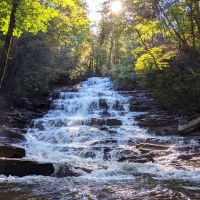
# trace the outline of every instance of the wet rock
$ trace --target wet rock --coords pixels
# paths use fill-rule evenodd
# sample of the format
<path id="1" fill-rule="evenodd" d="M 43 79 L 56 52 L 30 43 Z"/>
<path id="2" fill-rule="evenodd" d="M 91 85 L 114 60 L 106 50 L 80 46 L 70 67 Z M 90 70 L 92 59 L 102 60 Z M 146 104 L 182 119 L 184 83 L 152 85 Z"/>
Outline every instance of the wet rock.
<path id="1" fill-rule="evenodd" d="M 30 107 L 29 105 L 29 108 L 32 108 L 39 109 L 41 113 L 41 110 L 47 110 L 48 109 L 49 111 L 51 103 L 48 101 L 43 102 L 37 101 L 35 102 L 33 102 Z"/>
<path id="2" fill-rule="evenodd" d="M 117 100 L 114 104 L 112 108 L 113 109 L 119 111 L 124 111 L 124 107 L 123 106 L 120 102 L 120 101 Z"/>
<path id="3" fill-rule="evenodd" d="M 2 123 L 5 125 L 11 127 L 25 128 L 27 125 L 28 124 L 30 123 L 31 119 L 30 117 L 24 114 L 18 113 L 19 112 L 15 113 L 15 112 L 13 113 L 7 113 L 9 117 L 9 120 L 5 121 L 5 123 Z"/>
<path id="4" fill-rule="evenodd" d="M 85 167 L 75 166 L 72 167 L 77 170 L 81 170 L 87 173 L 91 173 L 95 170 L 90 168 Z"/>
<path id="5" fill-rule="evenodd" d="M 148 120 L 144 119 L 142 120 L 137 124 L 141 127 L 163 127 L 172 125 L 172 123 L 168 121 L 164 120 L 158 120 L 160 119 L 154 120 Z"/>
<path id="6" fill-rule="evenodd" d="M 76 172 L 71 169 L 70 168 L 68 165 L 64 164 L 62 165 L 60 165 L 58 169 L 57 169 L 53 175 L 53 176 L 58 177 L 66 177 L 70 176 L 70 177 L 74 176 L 76 177 L 82 175 Z"/>
<path id="7" fill-rule="evenodd" d="M 104 117 L 110 117 L 112 115 L 106 110 L 105 110 L 101 112 L 101 116 Z"/>
<path id="8" fill-rule="evenodd" d="M 143 143 L 136 145 L 136 148 L 140 150 L 145 150 L 143 151 L 148 150 L 168 150 L 170 147 L 164 145 L 154 144 L 146 143 Z"/>
<path id="9" fill-rule="evenodd" d="M 144 155 L 130 155 L 123 157 L 120 158 L 116 161 L 121 162 L 127 161 L 130 162 L 143 163 L 150 162 L 154 162 L 154 160 L 152 156 L 148 154 Z"/>
<path id="10" fill-rule="evenodd" d="M 0 146 L 0 157 L 13 158 L 21 158 L 25 156 L 25 150 L 23 148 L 11 146 Z"/>
<path id="11" fill-rule="evenodd" d="M 92 118 L 89 124 L 91 126 L 98 126 L 105 125 L 105 120 L 98 118 Z"/>
<path id="12" fill-rule="evenodd" d="M 196 136 L 200 136 L 200 117 L 199 117 L 195 119 L 182 126 L 178 126 L 180 127 L 178 129 L 181 135 L 189 135 Z"/>
<path id="13" fill-rule="evenodd" d="M 178 135 L 178 132 L 177 127 L 175 127 L 172 125 L 164 127 L 152 127 L 148 128 L 148 132 L 151 133 L 153 133 L 155 135 Z"/>
<path id="14" fill-rule="evenodd" d="M 135 106 L 137 105 L 130 105 L 130 111 L 135 112 L 142 112 L 149 111 L 151 108 L 151 106 L 145 105 Z"/>
<path id="15" fill-rule="evenodd" d="M 141 114 L 135 117 L 136 122 L 137 121 L 139 121 L 145 118 L 146 116 L 146 114 Z"/>
<path id="16" fill-rule="evenodd" d="M 39 129 L 41 131 L 45 130 L 44 122 L 41 120 L 42 121 L 37 121 L 37 123 L 33 124 L 32 123 L 30 127 L 32 127 L 32 126 Z"/>
<path id="17" fill-rule="evenodd" d="M 196 159 L 192 159 L 187 162 L 187 165 L 190 166 L 197 168 L 200 168 L 200 158 L 198 157 L 194 158 Z"/>
<path id="18" fill-rule="evenodd" d="M 95 166 L 91 166 L 86 164 L 85 166 L 85 163 L 83 167 L 80 163 L 80 165 L 78 164 L 76 164 L 72 166 L 72 169 L 76 170 L 79 175 L 84 174 L 81 172 L 91 173 L 96 170 L 106 169 L 105 170 L 109 167 L 103 165 Z"/>
<path id="19" fill-rule="evenodd" d="M 200 155 L 199 153 L 195 154 L 182 154 L 177 157 L 177 159 L 185 160 L 189 160 L 193 158 L 194 157 L 199 157 Z"/>
<path id="20" fill-rule="evenodd" d="M 109 126 L 118 126 L 122 125 L 122 122 L 120 120 L 116 119 L 107 119 L 106 121 L 106 125 Z"/>
<path id="21" fill-rule="evenodd" d="M 103 153 L 104 151 L 103 160 L 109 160 L 111 157 L 109 153 L 111 150 L 111 148 L 107 147 L 105 147 Z"/>
<path id="22" fill-rule="evenodd" d="M 3 175 L 10 176 L 8 175 L 23 177 L 21 176 L 34 175 L 38 175 L 49 176 L 54 172 L 54 168 L 52 163 L 41 163 L 28 160 L 5 158 L 0 158 L 0 174 L 5 174 Z"/>
<path id="23" fill-rule="evenodd" d="M 95 153 L 91 151 L 86 151 L 88 152 L 84 152 L 83 155 L 84 158 L 95 158 L 96 156 L 96 154 Z"/>
<path id="24" fill-rule="evenodd" d="M 148 128 L 148 132 L 150 133 L 154 133 L 156 135 L 177 135 L 178 133 L 178 120 L 173 116 L 168 116 L 167 113 L 157 110 L 151 110 L 148 114 L 144 115 L 140 115 L 134 119 L 138 121 L 138 125 L 141 127 Z"/>
<path id="25" fill-rule="evenodd" d="M 24 136 L 24 135 L 21 134 L 17 132 L 9 130 L 3 129 L 5 128 L 0 128 L 0 138 L 6 142 L 9 143 L 18 143 L 26 140 Z"/>
<path id="26" fill-rule="evenodd" d="M 101 144 L 106 144 L 113 143 L 117 143 L 117 140 L 116 139 L 108 138 L 110 139 L 103 140 L 98 143 Z"/>
<path id="27" fill-rule="evenodd" d="M 122 122 L 120 120 L 116 119 L 104 119 L 96 118 L 92 118 L 89 124 L 91 126 L 105 126 L 103 125 L 110 126 L 118 126 L 122 125 Z"/>
<path id="28" fill-rule="evenodd" d="M 106 111 L 108 108 L 108 104 L 107 106 L 106 100 L 102 99 L 99 99 L 99 105 L 101 109 L 105 109 Z"/>

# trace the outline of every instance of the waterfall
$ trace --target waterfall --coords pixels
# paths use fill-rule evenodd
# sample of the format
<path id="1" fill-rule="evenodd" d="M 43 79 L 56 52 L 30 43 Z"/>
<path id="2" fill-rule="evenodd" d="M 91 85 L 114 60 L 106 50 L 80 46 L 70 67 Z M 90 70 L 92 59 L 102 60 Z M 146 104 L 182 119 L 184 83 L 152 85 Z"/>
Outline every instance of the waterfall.
<path id="1" fill-rule="evenodd" d="M 176 174 L 177 169 L 170 164 L 180 153 L 175 150 L 177 146 L 184 142 L 184 138 L 173 136 L 157 136 L 148 133 L 147 129 L 139 127 L 135 121 L 135 117 L 146 112 L 137 112 L 130 111 L 129 95 L 115 91 L 112 81 L 108 78 L 103 78 L 93 77 L 82 83 L 79 87 L 77 92 L 60 92 L 59 98 L 53 101 L 51 110 L 42 118 L 34 120 L 26 135 L 27 141 L 25 145 L 26 149 L 27 158 L 32 160 L 53 162 L 57 171 L 67 166 L 76 171 L 80 175 L 86 175 L 85 171 L 91 170 L 94 176 L 100 176 L 109 175 L 118 177 L 123 176 L 130 177 L 130 174 L 150 173 L 161 176 L 170 176 Z M 137 145 L 147 141 L 156 141 L 157 144 L 170 144 L 171 146 L 164 147 L 158 146 L 157 148 L 164 148 L 162 151 L 154 153 L 160 156 L 156 159 L 150 157 L 152 156 L 144 153 L 145 157 L 141 157 L 143 155 Z M 196 145 L 197 139 L 189 143 Z M 151 144 L 146 145 L 147 150 L 152 147 Z M 174 173 L 169 173 L 172 168 Z M 183 175 L 179 169 L 178 173 Z M 188 166 L 187 170 L 191 170 Z M 142 159 L 145 159 L 144 164 Z"/>
<path id="2" fill-rule="evenodd" d="M 200 183 L 199 156 L 199 137 L 183 137 L 173 134 L 160 134 L 148 131 L 149 127 L 142 128 L 137 120 L 142 116 L 150 117 L 150 111 L 142 112 L 136 110 L 131 102 L 136 102 L 137 106 L 144 98 L 148 96 L 146 92 L 142 91 L 124 91 L 119 92 L 114 90 L 114 85 L 109 78 L 103 78 L 93 77 L 77 86 L 77 91 L 65 92 L 60 92 L 59 97 L 52 101 L 51 108 L 45 116 L 33 120 L 28 129 L 26 135 L 26 141 L 20 144 L 26 151 L 26 156 L 24 159 L 53 163 L 56 172 L 51 176 L 39 176 L 31 175 L 20 178 L 11 176 L 7 177 L 0 175 L 0 198 L 7 199 L 81 199 L 128 199 L 193 199 L 197 200 L 200 196 L 199 181 Z M 169 127 L 159 125 L 157 120 L 155 124 L 162 128 L 155 130 L 162 130 Z M 154 121 L 157 116 L 163 118 L 165 114 L 158 115 L 154 113 Z"/>

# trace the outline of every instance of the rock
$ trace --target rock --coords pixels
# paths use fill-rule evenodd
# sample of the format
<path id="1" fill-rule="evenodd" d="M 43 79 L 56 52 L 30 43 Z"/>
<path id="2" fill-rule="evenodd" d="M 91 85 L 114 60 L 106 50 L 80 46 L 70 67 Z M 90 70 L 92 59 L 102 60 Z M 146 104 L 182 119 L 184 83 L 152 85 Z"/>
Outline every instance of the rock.
<path id="1" fill-rule="evenodd" d="M 181 135 L 187 135 L 200 136 L 200 117 L 199 117 L 195 119 L 182 126 L 179 126 L 178 129 Z"/>
<path id="2" fill-rule="evenodd" d="M 96 154 L 92 151 L 87 151 L 83 153 L 83 157 L 86 158 L 90 158 L 94 159 L 96 156 Z"/>
<path id="3" fill-rule="evenodd" d="M 139 123 L 138 121 L 138 125 L 141 127 L 163 127 L 172 125 L 172 123 L 164 120 L 159 120 L 158 118 L 157 122 L 155 119 L 155 121 L 151 120 L 145 120 L 147 119 L 143 120 L 142 119 Z"/>
<path id="4" fill-rule="evenodd" d="M 105 125 L 105 120 L 97 118 L 92 118 L 89 124 L 91 126 L 96 126 Z"/>
<path id="5" fill-rule="evenodd" d="M 154 163 L 154 160 L 152 156 L 148 154 L 143 154 L 145 155 L 130 155 L 123 157 L 122 157 L 117 160 L 118 162 L 122 162 L 126 161 L 131 162 L 141 163 L 152 162 Z"/>
<path id="6" fill-rule="evenodd" d="M 83 167 L 77 166 L 73 166 L 73 168 L 77 170 L 81 170 L 87 173 L 91 173 L 95 170 L 94 169 Z"/>
<path id="7" fill-rule="evenodd" d="M 100 113 L 101 115 L 101 117 L 110 117 L 112 115 L 108 112 L 106 111 L 108 110 L 105 110 Z"/>
<path id="8" fill-rule="evenodd" d="M 91 126 L 101 126 L 105 125 L 110 126 L 118 126 L 122 125 L 122 122 L 120 120 L 116 119 L 104 119 L 96 118 L 92 118 L 90 123 L 88 124 Z"/>
<path id="9" fill-rule="evenodd" d="M 78 173 L 73 171 L 73 170 L 69 168 L 70 167 L 65 164 L 61 164 L 63 165 L 59 165 L 58 168 L 53 175 L 53 176 L 58 177 L 66 177 L 70 176 L 70 177 L 74 176 L 76 177 L 82 175 Z"/>
<path id="10" fill-rule="evenodd" d="M 116 139 L 108 138 L 108 139 L 100 141 L 99 140 L 99 144 L 108 144 L 117 143 L 117 140 Z"/>
<path id="11" fill-rule="evenodd" d="M 198 153 L 194 154 L 182 154 L 177 157 L 177 159 L 185 160 L 189 160 L 193 158 L 194 157 L 199 157 L 200 155 L 200 154 L 196 154 Z"/>
<path id="12" fill-rule="evenodd" d="M 21 158 L 25 156 L 25 150 L 23 148 L 11 146 L 0 146 L 0 157 L 13 158 Z"/>
<path id="13" fill-rule="evenodd" d="M 108 104 L 107 106 L 106 100 L 102 99 L 99 99 L 99 105 L 101 109 L 105 109 L 106 111 L 108 108 Z"/>
<path id="14" fill-rule="evenodd" d="M 2 139 L 6 144 L 6 142 L 9 143 L 18 143 L 26 140 L 24 135 L 21 134 L 17 132 L 9 130 L 3 129 L 5 128 L 0 128 L 0 140 L 2 137 Z"/>
<path id="15" fill-rule="evenodd" d="M 170 148 L 167 146 L 155 144 L 146 143 L 143 143 L 136 145 L 136 148 L 140 150 L 166 150 Z"/>
<path id="16" fill-rule="evenodd" d="M 107 119 L 106 121 L 106 125 L 109 126 L 118 126 L 122 125 L 122 122 L 120 120 L 116 119 Z"/>
<path id="17" fill-rule="evenodd" d="M 52 163 L 41 163 L 28 160 L 17 159 L 5 158 L 0 158 L 0 174 L 5 174 L 3 175 L 10 176 L 8 175 L 23 177 L 21 176 L 34 175 L 38 175 L 49 176 L 54 172 L 54 168 Z"/>
<path id="18" fill-rule="evenodd" d="M 149 111 L 151 108 L 151 106 L 145 105 L 135 106 L 137 105 L 130 105 L 130 111 L 135 112 L 142 112 Z"/>

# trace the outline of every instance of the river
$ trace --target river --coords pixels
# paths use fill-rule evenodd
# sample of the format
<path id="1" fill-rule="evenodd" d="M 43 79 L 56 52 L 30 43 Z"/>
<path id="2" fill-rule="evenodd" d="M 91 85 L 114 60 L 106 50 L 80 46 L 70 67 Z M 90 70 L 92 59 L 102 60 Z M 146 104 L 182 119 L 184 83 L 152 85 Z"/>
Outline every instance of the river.
<path id="1" fill-rule="evenodd" d="M 51 110 L 42 118 L 34 120 L 27 130 L 26 137 L 27 141 L 20 144 L 26 151 L 26 159 L 53 163 L 55 168 L 54 174 L 49 177 L 31 175 L 20 178 L 12 176 L 6 177 L 0 174 L 0 199 L 10 200 L 11 199 L 53 199 L 108 200 L 125 199 L 123 200 L 135 199 L 139 200 L 150 199 L 160 200 L 167 199 L 189 199 L 193 200 L 200 199 L 200 168 L 191 165 L 187 165 L 179 167 L 172 165 L 174 159 L 184 153 L 199 153 L 199 137 L 186 138 L 179 136 L 158 136 L 148 133 L 147 128 L 140 128 L 137 124 L 135 117 L 146 112 L 131 112 L 129 102 L 130 96 L 116 91 L 115 92 L 113 83 L 107 78 L 101 78 L 93 77 L 80 84 L 77 92 L 60 92 L 60 97 L 53 101 Z M 141 151 L 135 145 L 152 140 L 156 140 L 158 144 L 166 144 L 168 148 L 160 152 L 159 156 L 155 157 L 153 161 L 143 163 L 137 162 L 130 162 L 128 159 L 123 162 L 119 162 L 120 159 L 124 158 L 128 155 L 141 156 Z M 70 169 L 78 176 L 65 177 L 66 173 Z M 190 148 L 182 148 L 186 143 Z"/>

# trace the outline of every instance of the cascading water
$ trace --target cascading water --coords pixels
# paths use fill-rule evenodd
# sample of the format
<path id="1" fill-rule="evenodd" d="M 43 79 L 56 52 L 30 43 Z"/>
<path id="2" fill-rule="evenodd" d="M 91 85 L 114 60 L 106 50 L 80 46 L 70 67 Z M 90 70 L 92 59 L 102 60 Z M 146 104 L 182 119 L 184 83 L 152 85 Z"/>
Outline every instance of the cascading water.
<path id="1" fill-rule="evenodd" d="M 145 114 L 138 112 L 130 112 L 129 105 L 129 96 L 121 94 L 113 90 L 113 83 L 107 78 L 90 78 L 81 84 L 78 92 L 61 92 L 59 98 L 53 101 L 52 108 L 43 118 L 34 120 L 28 129 L 26 136 L 27 142 L 21 144 L 26 150 L 26 159 L 39 161 L 52 162 L 55 168 L 55 172 L 52 177 L 34 176 L 29 176 L 21 178 L 13 177 L 5 178 L 4 176 L 0 177 L 0 181 L 4 183 L 4 188 L 12 194 L 14 198 L 28 197 L 52 199 L 200 199 L 200 172 L 199 168 L 191 167 L 177 168 L 171 164 L 174 158 L 178 156 L 180 151 L 175 150 L 185 143 L 185 138 L 177 136 L 157 136 L 148 133 L 146 129 L 139 127 L 134 119 L 136 115 Z M 155 140 L 161 144 L 167 144 L 169 148 L 162 152 L 158 158 L 150 159 L 147 163 L 128 162 L 128 160 L 121 162 L 127 155 L 140 156 L 141 154 L 140 149 L 136 148 L 136 145 L 147 140 Z M 189 141 L 191 149 L 198 146 L 198 140 L 194 138 Z M 64 177 L 69 169 L 71 174 L 79 177 Z M 13 189 L 7 190 L 11 185 Z M 199 148 L 195 151 L 199 152 Z"/>
<path id="2" fill-rule="evenodd" d="M 83 83 L 79 92 L 60 92 L 60 98 L 54 101 L 52 108 L 44 118 L 35 120 L 33 123 L 32 128 L 29 128 L 27 135 L 27 157 L 33 159 L 44 161 L 48 161 L 57 163 L 61 162 L 72 163 L 78 163 L 82 165 L 92 163 L 92 167 L 98 168 L 99 165 L 105 165 L 107 160 L 115 162 L 123 149 L 123 145 L 132 137 L 143 138 L 147 137 L 146 130 L 139 129 L 137 126 L 133 126 L 134 122 L 133 116 L 139 113 L 129 113 L 129 107 L 128 98 L 123 96 L 112 90 L 111 90 L 113 86 L 109 79 L 97 78 L 90 78 L 89 80 Z"/>

